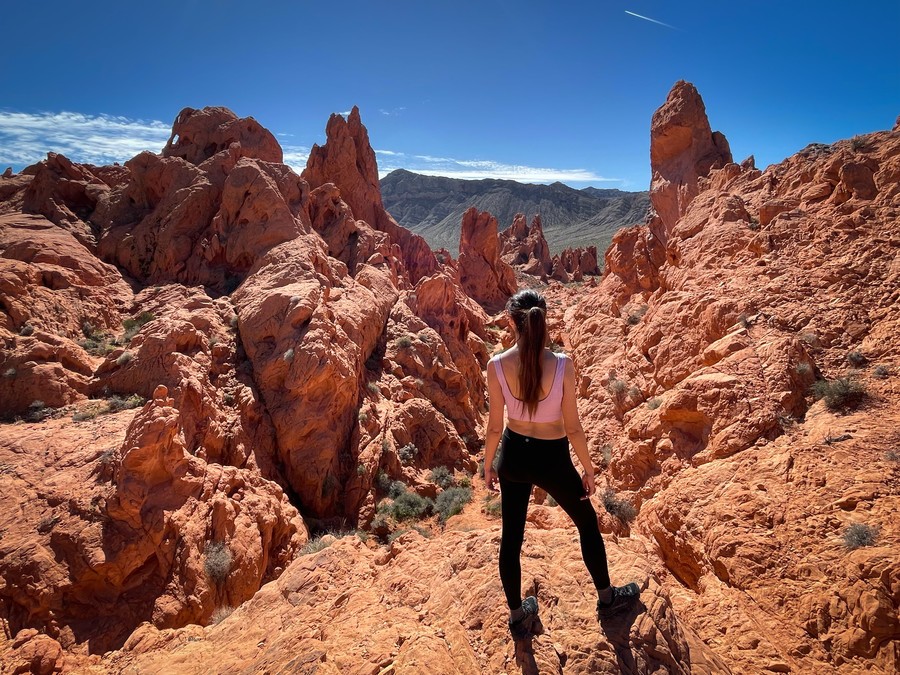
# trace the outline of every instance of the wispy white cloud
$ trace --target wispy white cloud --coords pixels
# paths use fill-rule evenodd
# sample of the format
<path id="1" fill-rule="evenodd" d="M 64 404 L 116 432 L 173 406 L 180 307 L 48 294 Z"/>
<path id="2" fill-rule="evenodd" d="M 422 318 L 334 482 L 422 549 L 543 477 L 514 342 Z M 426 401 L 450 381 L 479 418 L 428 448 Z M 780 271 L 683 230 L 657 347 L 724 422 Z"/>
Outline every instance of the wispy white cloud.
<path id="1" fill-rule="evenodd" d="M 310 148 L 305 146 L 298 146 L 282 145 L 283 157 L 283 162 L 287 165 L 294 171 L 299 174 L 306 168 L 307 161 L 309 156 Z"/>
<path id="2" fill-rule="evenodd" d="M 108 115 L 91 115 L 69 112 L 57 112 L 25 113 L 0 110 L 0 163 L 20 167 L 35 163 L 46 157 L 47 152 L 57 152 L 79 162 L 102 164 L 124 161 L 145 150 L 159 152 L 170 137 L 171 125 L 155 120 L 138 120 Z"/>
<path id="3" fill-rule="evenodd" d="M 339 112 L 336 114 L 342 115 L 340 116 L 346 117 L 350 115 L 352 111 L 353 110 L 348 110 L 346 111 Z"/>
<path id="4" fill-rule="evenodd" d="M 585 169 L 567 169 L 509 164 L 488 160 L 464 160 L 426 155 L 414 155 L 410 161 L 401 163 L 394 161 L 381 163 L 379 171 L 381 177 L 400 167 L 419 174 L 471 180 L 488 179 L 502 179 L 528 183 L 550 183 L 558 181 L 565 183 L 596 183 L 600 182 L 621 183 L 622 179 L 605 177 Z"/>
<path id="5" fill-rule="evenodd" d="M 380 113 L 385 116 L 394 116 L 402 114 L 406 109 L 405 105 L 388 110 L 384 109 L 379 109 Z"/>
<path id="6" fill-rule="evenodd" d="M 645 16 L 626 10 L 625 9 L 625 13 L 631 16 L 654 23 L 671 29 L 680 30 L 676 27 L 649 17 Z"/>
<path id="7" fill-rule="evenodd" d="M 389 156 L 404 156 L 406 153 L 380 149 L 375 149 L 376 156 L 380 155 Z"/>

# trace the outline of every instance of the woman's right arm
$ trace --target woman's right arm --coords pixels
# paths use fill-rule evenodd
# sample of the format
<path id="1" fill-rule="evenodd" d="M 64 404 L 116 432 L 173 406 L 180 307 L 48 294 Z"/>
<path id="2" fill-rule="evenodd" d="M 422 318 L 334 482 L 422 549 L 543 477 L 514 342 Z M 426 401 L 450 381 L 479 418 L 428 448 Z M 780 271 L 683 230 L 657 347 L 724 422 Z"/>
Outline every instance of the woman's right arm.
<path id="1" fill-rule="evenodd" d="M 594 468 L 588 450 L 586 436 L 581 424 L 577 406 L 576 393 L 576 376 L 572 360 L 567 357 L 565 367 L 562 408 L 564 425 L 567 437 L 584 470 L 583 479 L 586 495 L 591 496 L 596 489 L 594 479 Z"/>
<path id="2" fill-rule="evenodd" d="M 487 425 L 485 441 L 484 474 L 486 486 L 491 490 L 495 489 L 493 483 L 496 478 L 493 467 L 494 458 L 503 430 L 504 407 L 505 403 L 500 383 L 497 377 L 496 370 L 493 363 L 488 363 L 487 377 L 489 400 L 489 415 Z"/>

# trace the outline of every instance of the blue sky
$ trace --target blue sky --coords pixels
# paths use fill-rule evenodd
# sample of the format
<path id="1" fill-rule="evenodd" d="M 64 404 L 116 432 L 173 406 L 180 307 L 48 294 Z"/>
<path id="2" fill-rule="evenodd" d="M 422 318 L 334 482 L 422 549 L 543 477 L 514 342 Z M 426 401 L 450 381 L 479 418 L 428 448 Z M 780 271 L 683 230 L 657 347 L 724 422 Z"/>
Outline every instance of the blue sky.
<path id="1" fill-rule="evenodd" d="M 359 105 L 383 173 L 394 168 L 469 178 L 492 177 L 640 190 L 648 187 L 650 118 L 677 79 L 692 81 L 703 96 L 713 128 L 726 133 L 737 161 L 753 153 L 760 167 L 777 162 L 811 142 L 828 142 L 891 127 L 900 112 L 900 52 L 896 47 L 900 2 L 653 1 L 393 0 L 331 3 L 221 0 L 12 2 L 3 11 L 4 58 L 0 62 L 0 170 L 10 164 L 17 171 L 55 149 L 77 161 L 122 162 L 143 149 L 160 151 L 173 119 L 184 106 L 226 105 L 241 116 L 252 115 L 279 137 L 288 163 L 301 171 L 310 145 L 323 142 L 328 115 Z"/>

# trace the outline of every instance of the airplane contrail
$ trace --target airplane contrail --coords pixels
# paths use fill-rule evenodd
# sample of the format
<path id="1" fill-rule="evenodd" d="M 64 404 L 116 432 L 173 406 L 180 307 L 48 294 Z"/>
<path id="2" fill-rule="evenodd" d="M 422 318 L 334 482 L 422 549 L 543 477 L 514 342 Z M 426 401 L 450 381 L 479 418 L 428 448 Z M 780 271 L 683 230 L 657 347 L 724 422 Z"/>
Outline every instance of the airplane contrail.
<path id="1" fill-rule="evenodd" d="M 649 21 L 659 25 L 673 29 L 678 30 L 675 26 L 653 19 L 649 17 L 645 16 L 626 10 L 625 9 L 625 13 L 634 17 Z"/>

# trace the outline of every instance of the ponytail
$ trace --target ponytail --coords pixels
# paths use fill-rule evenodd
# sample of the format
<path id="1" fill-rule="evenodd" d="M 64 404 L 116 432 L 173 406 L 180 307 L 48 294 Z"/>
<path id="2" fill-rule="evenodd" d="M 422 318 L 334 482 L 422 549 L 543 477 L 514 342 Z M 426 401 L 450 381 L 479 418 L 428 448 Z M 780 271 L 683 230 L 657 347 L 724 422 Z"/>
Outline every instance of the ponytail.
<path id="1" fill-rule="evenodd" d="M 522 394 L 522 400 L 531 418 L 534 414 L 540 400 L 542 377 L 542 356 L 546 338 L 546 326 L 545 311 L 536 306 L 530 308 L 526 315 L 526 330 L 522 337 L 520 348 L 520 358 L 522 366 L 520 370 L 520 390 Z"/>

